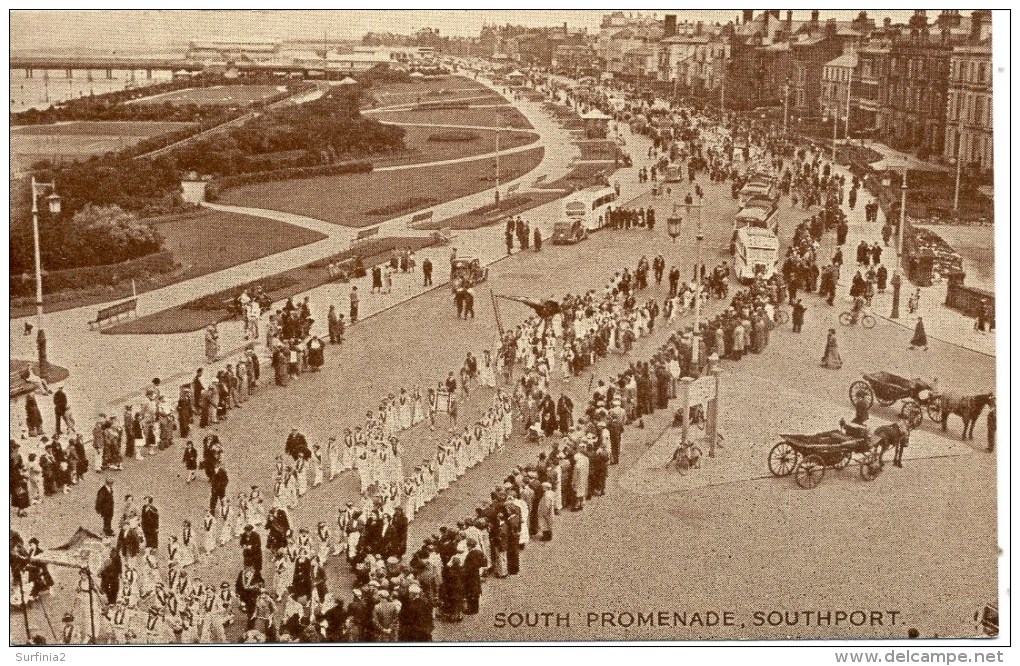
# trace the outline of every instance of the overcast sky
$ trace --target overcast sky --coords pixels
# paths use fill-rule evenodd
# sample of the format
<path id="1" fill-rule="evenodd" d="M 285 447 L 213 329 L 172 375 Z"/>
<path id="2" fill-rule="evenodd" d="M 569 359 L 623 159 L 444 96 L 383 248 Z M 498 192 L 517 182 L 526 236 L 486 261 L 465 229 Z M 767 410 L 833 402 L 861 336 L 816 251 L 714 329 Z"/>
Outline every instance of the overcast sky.
<path id="1" fill-rule="evenodd" d="M 40 50 L 95 49 L 106 51 L 151 49 L 160 50 L 185 44 L 192 39 L 254 41 L 308 39 L 357 39 L 369 31 L 408 34 L 425 27 L 439 29 L 443 36 L 477 36 L 483 25 L 511 23 L 532 26 L 559 26 L 566 22 L 573 28 L 597 30 L 602 16 L 611 10 L 404 10 L 386 9 L 368 11 L 306 10 L 188 10 L 156 11 L 152 10 L 54 11 L 15 10 L 10 13 L 11 51 Z M 740 9 L 690 11 L 659 9 L 645 11 L 660 18 L 666 13 L 676 13 L 680 19 L 728 22 L 740 13 Z M 884 11 L 870 7 L 868 13 L 880 24 L 885 14 L 900 22 L 910 17 L 911 11 Z M 834 17 L 844 20 L 855 17 L 859 10 L 822 10 L 821 18 Z M 809 19 L 810 10 L 794 10 L 795 19 Z M 938 10 L 929 10 L 929 17 L 937 16 Z"/>

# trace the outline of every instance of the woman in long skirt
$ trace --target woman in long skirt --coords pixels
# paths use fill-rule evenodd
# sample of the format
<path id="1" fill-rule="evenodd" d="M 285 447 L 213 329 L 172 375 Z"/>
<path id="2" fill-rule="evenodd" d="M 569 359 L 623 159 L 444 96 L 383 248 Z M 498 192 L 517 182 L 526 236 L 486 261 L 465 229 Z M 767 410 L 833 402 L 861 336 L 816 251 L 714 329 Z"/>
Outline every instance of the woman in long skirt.
<path id="1" fill-rule="evenodd" d="M 206 330 L 205 337 L 205 351 L 208 362 L 215 362 L 219 353 L 219 339 L 218 330 L 215 323 L 209 325 Z"/>
<path id="2" fill-rule="evenodd" d="M 922 319 L 919 317 L 916 324 L 914 335 L 910 343 L 909 349 L 912 350 L 919 348 L 927 351 L 928 347 L 927 342 L 927 338 Z"/>
<path id="3" fill-rule="evenodd" d="M 207 513 L 203 520 L 203 528 L 204 532 L 203 547 L 205 554 L 211 553 L 216 547 L 215 517 L 212 512 L 207 512 Z"/>
<path id="4" fill-rule="evenodd" d="M 824 354 L 821 362 L 821 366 L 830 369 L 839 370 L 842 366 L 842 361 L 838 349 L 835 329 L 829 328 L 827 340 Z"/>

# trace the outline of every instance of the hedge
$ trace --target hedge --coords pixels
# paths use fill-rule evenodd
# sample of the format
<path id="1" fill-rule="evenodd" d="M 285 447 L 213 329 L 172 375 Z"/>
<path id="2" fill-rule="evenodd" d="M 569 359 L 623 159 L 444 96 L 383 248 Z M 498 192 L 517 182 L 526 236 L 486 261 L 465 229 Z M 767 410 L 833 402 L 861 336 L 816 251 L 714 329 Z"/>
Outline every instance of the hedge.
<path id="1" fill-rule="evenodd" d="M 169 272 L 175 268 L 173 253 L 168 250 L 162 250 L 143 257 L 115 264 L 104 265 L 47 272 L 43 272 L 43 291 L 48 294 L 71 289 L 80 289 L 98 286 L 114 286 L 126 280 L 146 277 Z M 34 274 L 10 275 L 10 298 L 31 297 L 35 292 L 35 281 Z"/>
<path id="2" fill-rule="evenodd" d="M 409 199 L 386 206 L 366 211 L 366 215 L 372 216 L 389 215 L 396 215 L 426 206 L 434 204 L 438 201 L 431 197 L 411 197 Z"/>
<path id="3" fill-rule="evenodd" d="M 210 182 L 206 191 L 208 201 L 215 201 L 221 193 L 231 188 L 256 183 L 307 178 L 326 175 L 336 175 L 354 173 L 369 173 L 374 169 L 371 161 L 355 161 L 333 164 L 304 167 L 298 167 L 248 173 L 220 178 Z"/>

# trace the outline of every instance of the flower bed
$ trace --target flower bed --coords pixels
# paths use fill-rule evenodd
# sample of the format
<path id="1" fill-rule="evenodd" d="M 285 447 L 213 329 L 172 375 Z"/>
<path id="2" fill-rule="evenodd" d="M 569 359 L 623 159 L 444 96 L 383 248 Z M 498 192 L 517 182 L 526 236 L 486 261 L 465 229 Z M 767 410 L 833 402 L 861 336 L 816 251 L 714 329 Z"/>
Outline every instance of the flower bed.
<path id="1" fill-rule="evenodd" d="M 404 201 L 374 209 L 365 212 L 366 215 L 377 216 L 394 216 L 436 204 L 437 200 L 431 197 L 412 197 Z"/>
<path id="2" fill-rule="evenodd" d="M 449 130 L 432 134 L 428 136 L 427 140 L 433 142 L 468 142 L 478 140 L 481 136 L 477 133 L 464 130 Z"/>

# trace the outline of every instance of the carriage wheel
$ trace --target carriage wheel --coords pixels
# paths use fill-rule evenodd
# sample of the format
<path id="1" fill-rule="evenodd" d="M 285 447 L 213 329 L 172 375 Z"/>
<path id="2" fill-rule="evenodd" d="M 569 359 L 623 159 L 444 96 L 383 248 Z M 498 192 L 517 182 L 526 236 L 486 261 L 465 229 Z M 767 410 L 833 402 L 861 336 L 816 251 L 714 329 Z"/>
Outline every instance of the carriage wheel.
<path id="1" fill-rule="evenodd" d="M 870 315 L 863 315 L 861 318 L 861 325 L 866 329 L 872 329 L 876 325 L 876 321 L 874 317 Z"/>
<path id="2" fill-rule="evenodd" d="M 853 457 L 853 453 L 847 452 L 837 463 L 833 465 L 833 468 L 837 470 L 842 470 L 847 468 L 851 462 Z"/>
<path id="3" fill-rule="evenodd" d="M 844 312 L 839 315 L 839 321 L 841 325 L 847 326 L 851 326 L 853 323 L 853 318 L 850 312 Z"/>
<path id="4" fill-rule="evenodd" d="M 820 457 L 816 455 L 809 455 L 801 461 L 796 469 L 795 478 L 798 485 L 805 489 L 811 489 L 817 486 L 821 481 L 825 474 L 825 468 Z"/>
<path id="5" fill-rule="evenodd" d="M 875 394 L 871 386 L 868 382 L 859 379 L 851 384 L 849 390 L 849 398 L 851 403 L 855 408 L 859 405 L 866 405 L 869 409 L 873 404 L 875 398 Z"/>
<path id="6" fill-rule="evenodd" d="M 784 477 L 789 475 L 793 471 L 797 464 L 797 453 L 791 446 L 784 441 L 777 444 L 771 449 L 768 458 L 768 466 L 770 473 L 777 477 Z"/>
<path id="7" fill-rule="evenodd" d="M 923 421 L 923 412 L 921 406 L 917 401 L 911 399 L 904 401 L 900 414 L 907 422 L 908 426 L 911 430 L 919 427 Z"/>
<path id="8" fill-rule="evenodd" d="M 868 481 L 872 481 L 878 476 L 882 469 L 876 456 L 872 453 L 867 453 L 862 458 L 860 464 L 860 475 L 863 480 Z"/>
<path id="9" fill-rule="evenodd" d="M 937 397 L 930 399 L 926 406 L 926 410 L 929 417 L 933 422 L 940 423 L 942 419 L 942 403 L 941 398 Z"/>
<path id="10" fill-rule="evenodd" d="M 775 312 L 775 320 L 776 324 L 781 325 L 785 325 L 789 320 L 789 315 L 785 310 L 780 310 Z"/>

